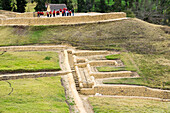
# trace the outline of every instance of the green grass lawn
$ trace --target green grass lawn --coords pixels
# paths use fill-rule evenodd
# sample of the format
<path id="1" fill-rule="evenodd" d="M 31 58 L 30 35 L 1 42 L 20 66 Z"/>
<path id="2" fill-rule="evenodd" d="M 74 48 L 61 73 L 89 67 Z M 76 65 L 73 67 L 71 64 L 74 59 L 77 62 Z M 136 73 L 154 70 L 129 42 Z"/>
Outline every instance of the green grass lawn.
<path id="1" fill-rule="evenodd" d="M 156 88 L 167 89 L 169 90 L 170 88 L 170 84 L 167 79 L 167 83 L 166 81 L 163 85 L 156 85 L 152 83 L 148 83 L 150 82 L 146 79 L 139 77 L 141 78 L 128 78 L 114 79 L 103 80 L 103 83 L 106 84 L 120 84 L 135 85 L 144 86 Z"/>
<path id="2" fill-rule="evenodd" d="M 131 78 L 119 79 L 115 79 L 107 80 L 103 81 L 103 83 L 108 84 L 128 84 L 137 85 L 141 85 L 158 88 L 166 89 L 170 89 L 170 78 L 169 74 L 170 70 L 170 67 L 168 63 L 170 61 L 166 60 L 170 57 L 167 55 L 157 55 L 153 54 L 149 55 L 148 54 L 144 54 L 128 53 L 122 52 L 121 54 L 117 55 L 110 55 L 105 57 L 108 59 L 109 59 L 113 60 L 118 59 L 122 60 L 126 67 L 97 67 L 98 71 L 102 72 L 106 72 L 123 71 L 136 71 L 142 77 L 140 78 Z M 132 58 L 139 69 L 139 70 L 137 69 L 129 58 L 130 57 Z"/>
<path id="3" fill-rule="evenodd" d="M 141 85 L 145 86 L 148 84 L 146 84 L 144 79 L 142 78 L 123 78 L 121 79 L 113 79 L 103 80 L 103 83 L 106 84 L 127 84 L 132 85 L 130 84 L 137 85 Z"/>
<path id="4" fill-rule="evenodd" d="M 100 72 L 110 72 L 123 71 L 131 71 L 135 72 L 136 70 L 136 69 L 128 67 L 97 67 L 97 70 Z"/>
<path id="5" fill-rule="evenodd" d="M 140 71 L 140 76 L 145 80 L 144 82 L 148 84 L 151 87 L 159 87 L 165 89 L 163 88 L 167 89 L 166 88 L 170 89 L 170 63 L 168 59 L 170 59 L 170 55 L 168 53 L 164 54 L 142 54 L 130 53 L 129 55 L 131 56 L 139 68 L 141 72 Z"/>
<path id="6" fill-rule="evenodd" d="M 69 108 L 65 101 L 66 100 L 65 95 L 64 88 L 61 84 L 61 77 L 46 77 L 42 78 L 30 79 L 10 80 L 8 82 L 12 83 L 10 88 L 8 83 L 4 81 L 0 81 L 0 113 L 46 113 L 53 113 L 51 112 L 60 113 L 69 113 Z M 11 91 L 11 86 L 13 89 L 13 92 L 9 95 L 8 95 Z"/>
<path id="7" fill-rule="evenodd" d="M 113 54 L 115 55 L 111 55 L 105 56 L 106 59 L 111 60 L 115 60 L 120 59 L 120 56 L 122 55 L 118 54 Z"/>
<path id="8" fill-rule="evenodd" d="M 164 102 L 151 100 L 139 99 L 129 99 L 117 98 L 99 97 L 91 97 L 88 99 L 93 107 L 94 112 L 97 113 L 169 113 L 170 111 L 170 102 Z"/>
<path id="9" fill-rule="evenodd" d="M 0 55 L 0 73 L 4 73 L 21 72 L 26 72 L 43 71 L 49 71 L 51 70 L 56 71 L 60 70 L 58 54 L 57 52 L 48 52 L 38 51 L 34 51 L 32 52 L 6 52 L 2 55 Z"/>
<path id="10" fill-rule="evenodd" d="M 109 60 L 115 60 L 119 59 L 122 60 L 123 64 L 124 62 L 125 67 L 108 67 L 110 66 L 97 67 L 97 70 L 100 72 L 108 72 L 123 71 L 133 71 L 133 72 L 137 71 L 136 67 L 135 67 L 129 58 L 127 57 L 128 53 L 123 52 L 119 54 L 109 55 L 105 57 L 105 58 Z"/>

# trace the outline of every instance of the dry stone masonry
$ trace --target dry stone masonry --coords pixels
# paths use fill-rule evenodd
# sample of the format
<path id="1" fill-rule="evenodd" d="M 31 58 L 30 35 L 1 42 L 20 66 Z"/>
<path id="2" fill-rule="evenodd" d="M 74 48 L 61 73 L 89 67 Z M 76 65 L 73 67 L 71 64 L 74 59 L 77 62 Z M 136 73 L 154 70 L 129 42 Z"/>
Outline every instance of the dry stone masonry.
<path id="1" fill-rule="evenodd" d="M 140 97 L 148 97 L 152 99 L 160 99 L 164 101 L 170 101 L 170 91 L 168 90 L 164 90 L 149 88 L 144 86 L 126 85 L 115 85 L 99 83 L 98 80 L 107 79 L 115 77 L 126 77 L 124 78 L 133 77 L 140 77 L 130 71 L 108 72 L 98 72 L 97 68 L 95 67 L 102 66 L 120 66 L 121 61 L 115 60 L 109 60 L 105 59 L 105 56 L 113 54 L 117 54 L 116 52 L 106 51 L 95 51 L 77 50 L 74 48 L 69 46 L 63 45 L 56 45 L 54 46 L 16 46 L 4 47 L 0 47 L 0 51 L 56 51 L 61 54 L 59 54 L 60 62 L 60 66 L 62 69 L 62 71 L 56 72 L 46 72 L 28 73 L 12 74 L 8 74 L 0 75 L 0 81 L 3 80 L 19 79 L 28 78 L 46 77 L 55 76 L 67 76 L 69 86 L 69 90 L 70 90 L 75 102 L 77 109 L 82 113 L 87 113 L 87 111 L 84 106 L 82 100 L 79 95 L 79 93 L 83 94 L 84 95 L 93 95 L 97 94 L 113 96 L 119 96 Z"/>
<path id="2" fill-rule="evenodd" d="M 170 99 L 170 91 L 168 90 L 166 90 L 154 89 L 143 86 L 127 85 L 115 85 L 97 84 L 96 81 L 98 79 L 104 78 L 119 77 L 134 77 L 137 75 L 130 71 L 109 72 L 99 72 L 96 70 L 94 70 L 94 67 L 101 66 L 115 66 L 119 65 L 117 61 L 115 60 L 104 60 L 103 57 L 108 55 L 115 54 L 114 52 L 104 51 L 83 51 L 69 50 L 68 52 L 69 56 L 73 56 L 70 58 L 73 59 L 69 61 L 70 65 L 75 72 L 75 78 L 77 89 L 81 94 L 88 95 L 94 95 L 97 93 L 104 95 L 108 95 L 127 96 L 134 96 L 149 97 L 165 99 Z M 96 56 L 97 58 L 98 59 L 94 60 Z M 102 60 L 99 59 L 101 56 Z"/>
<path id="3" fill-rule="evenodd" d="M 0 10 L 0 25 L 61 25 L 74 24 L 91 23 L 100 22 L 111 21 L 115 19 L 120 19 L 120 20 L 124 19 L 128 19 L 126 17 L 126 13 L 121 12 L 109 13 L 80 13 L 74 15 L 76 16 L 72 16 L 62 17 L 63 16 L 47 18 L 46 16 L 42 17 L 37 17 L 37 14 L 32 12 L 22 13 L 11 12 L 9 11 Z"/>

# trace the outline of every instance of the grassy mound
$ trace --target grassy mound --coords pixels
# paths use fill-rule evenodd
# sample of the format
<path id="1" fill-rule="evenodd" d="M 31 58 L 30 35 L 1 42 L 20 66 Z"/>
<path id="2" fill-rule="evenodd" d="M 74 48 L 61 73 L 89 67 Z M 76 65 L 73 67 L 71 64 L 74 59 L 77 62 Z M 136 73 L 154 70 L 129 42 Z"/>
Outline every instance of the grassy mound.
<path id="1" fill-rule="evenodd" d="M 44 71 L 56 71 L 60 70 L 58 54 L 57 52 L 43 52 L 38 51 L 34 52 L 6 52 L 1 55 L 0 56 L 0 73 L 10 73 L 23 72 L 27 72 Z"/>
<path id="2" fill-rule="evenodd" d="M 124 51 L 127 55 L 128 59 L 132 59 L 133 63 L 139 68 L 138 72 L 143 79 L 145 79 L 150 86 L 154 86 L 163 87 L 164 83 L 168 88 L 170 85 L 169 83 L 170 79 L 169 71 L 170 73 L 170 54 L 169 50 L 170 36 L 167 31 L 160 26 L 155 25 L 142 21 L 138 19 L 130 19 L 126 20 L 106 23 L 94 24 L 79 25 L 61 26 L 16 26 L 12 27 L 12 26 L 7 27 L 3 26 L 0 27 L 0 46 L 18 45 L 39 44 L 70 44 L 77 47 L 81 49 L 94 49 L 98 50 L 103 49 Z M 166 29 L 170 29 L 167 26 Z M 125 52 L 128 51 L 128 53 Z"/>
<path id="3" fill-rule="evenodd" d="M 11 84 L 11 88 L 8 83 L 4 81 L 0 81 L 0 92 L 1 90 L 0 97 L 0 112 L 11 113 L 15 112 L 16 113 L 20 113 L 24 112 L 35 113 L 54 112 L 65 113 L 69 113 L 69 108 L 65 101 L 66 100 L 65 95 L 64 89 L 61 84 L 61 78 L 59 77 L 48 77 L 44 78 L 29 79 L 15 80 L 11 80 L 7 81 Z M 12 90 L 13 87 L 13 92 Z"/>
<path id="4" fill-rule="evenodd" d="M 125 113 L 160 113 L 164 112 L 166 113 L 170 112 L 169 106 L 170 108 L 170 102 L 164 102 L 151 100 L 139 99 L 132 99 L 116 98 L 100 97 L 91 97 L 88 99 L 93 107 L 93 110 L 97 113 L 120 113 L 118 112 Z"/>
<path id="5" fill-rule="evenodd" d="M 96 24 L 92 24 L 69 26 L 26 26 L 4 27 L 0 27 L 0 46 L 11 45 L 15 45 L 38 44 L 55 44 L 68 43 L 73 45 L 74 46 L 78 46 L 82 48 L 83 49 L 89 49 L 93 48 L 98 49 L 104 49 L 115 48 L 124 47 L 129 50 L 132 51 L 146 53 L 152 53 L 157 51 L 157 49 L 161 51 L 162 50 L 164 50 L 167 45 L 167 37 L 168 37 L 160 27 L 135 19 L 128 19 L 130 20 L 125 20 L 121 21 L 105 23 Z"/>

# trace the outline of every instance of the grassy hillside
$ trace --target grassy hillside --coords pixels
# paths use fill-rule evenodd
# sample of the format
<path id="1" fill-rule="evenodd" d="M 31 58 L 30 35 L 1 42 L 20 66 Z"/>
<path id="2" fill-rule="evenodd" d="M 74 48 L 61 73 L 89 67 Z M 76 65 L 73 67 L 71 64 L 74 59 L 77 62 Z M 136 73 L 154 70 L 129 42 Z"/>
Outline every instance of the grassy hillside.
<path id="1" fill-rule="evenodd" d="M 170 41 L 170 35 L 166 33 L 168 33 L 168 26 L 166 32 L 161 26 L 153 25 L 137 19 L 130 19 L 121 21 L 105 23 L 95 24 L 78 25 L 62 26 L 26 26 L 4 27 L 6 26 L 0 27 L 0 46 L 18 45 L 43 44 L 70 44 L 77 47 L 81 49 L 98 49 L 119 50 L 127 52 L 127 58 L 133 60 L 133 64 L 139 68 L 139 73 L 146 82 L 152 86 L 157 86 L 162 88 L 170 86 L 170 73 L 169 75 L 170 69 L 170 49 L 169 45 Z"/>

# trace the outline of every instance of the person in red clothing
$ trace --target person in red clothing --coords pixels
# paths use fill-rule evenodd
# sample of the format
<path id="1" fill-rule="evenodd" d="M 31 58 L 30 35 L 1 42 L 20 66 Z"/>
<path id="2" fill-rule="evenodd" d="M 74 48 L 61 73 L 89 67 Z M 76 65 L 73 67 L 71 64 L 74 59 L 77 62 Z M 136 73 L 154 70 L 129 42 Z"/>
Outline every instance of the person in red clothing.
<path id="1" fill-rule="evenodd" d="M 71 12 L 72 13 L 70 9 L 69 14 L 69 16 L 71 16 Z"/>
<path id="2" fill-rule="evenodd" d="M 64 16 L 64 12 L 65 13 L 63 9 L 62 14 L 62 16 Z"/>
<path id="3" fill-rule="evenodd" d="M 47 17 L 49 17 L 49 12 L 47 10 Z"/>
<path id="4" fill-rule="evenodd" d="M 50 13 L 50 18 L 52 16 L 52 12 L 50 10 L 49 15 Z"/>
<path id="5" fill-rule="evenodd" d="M 41 15 L 44 16 L 44 12 L 41 12 Z"/>
<path id="6" fill-rule="evenodd" d="M 37 15 L 39 18 L 40 16 L 40 12 L 38 10 Z"/>
<path id="7" fill-rule="evenodd" d="M 60 12 L 62 12 L 62 9 L 60 9 Z"/>
<path id="8" fill-rule="evenodd" d="M 60 14 L 60 11 L 56 11 L 56 13 L 59 17 Z"/>
<path id="9" fill-rule="evenodd" d="M 55 12 L 56 14 L 55 10 L 55 8 L 53 12 L 53 17 L 55 17 Z"/>

